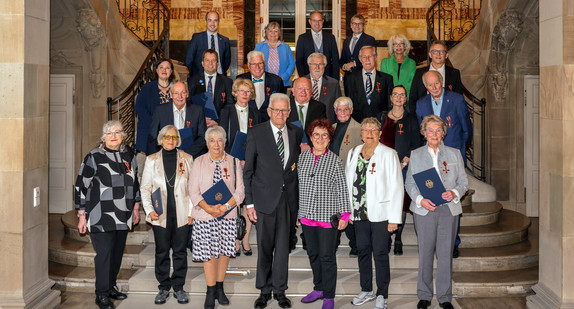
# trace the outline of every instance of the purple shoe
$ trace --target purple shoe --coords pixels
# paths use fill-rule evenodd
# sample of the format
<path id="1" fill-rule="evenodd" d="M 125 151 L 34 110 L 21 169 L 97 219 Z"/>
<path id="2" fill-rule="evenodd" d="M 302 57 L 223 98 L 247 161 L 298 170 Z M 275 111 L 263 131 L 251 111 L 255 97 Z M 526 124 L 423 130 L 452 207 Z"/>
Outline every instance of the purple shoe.
<path id="1" fill-rule="evenodd" d="M 315 291 L 313 291 L 301 299 L 301 302 L 304 303 L 310 303 L 314 302 L 319 299 L 323 299 L 323 292 L 314 290 Z"/>
<path id="2" fill-rule="evenodd" d="M 327 298 L 323 299 L 322 309 L 334 309 L 334 299 L 332 298 Z"/>

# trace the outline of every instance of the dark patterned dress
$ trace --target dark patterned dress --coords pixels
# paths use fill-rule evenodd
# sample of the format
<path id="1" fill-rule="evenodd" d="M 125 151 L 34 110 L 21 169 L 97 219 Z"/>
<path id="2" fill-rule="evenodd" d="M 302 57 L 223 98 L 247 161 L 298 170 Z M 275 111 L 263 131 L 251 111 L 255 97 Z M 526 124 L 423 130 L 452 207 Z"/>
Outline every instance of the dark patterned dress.
<path id="1" fill-rule="evenodd" d="M 361 153 L 358 158 L 358 162 L 355 174 L 353 183 L 352 206 L 352 220 L 355 221 L 368 220 L 368 217 L 366 203 L 366 173 L 369 165 L 369 161 L 363 158 Z"/>

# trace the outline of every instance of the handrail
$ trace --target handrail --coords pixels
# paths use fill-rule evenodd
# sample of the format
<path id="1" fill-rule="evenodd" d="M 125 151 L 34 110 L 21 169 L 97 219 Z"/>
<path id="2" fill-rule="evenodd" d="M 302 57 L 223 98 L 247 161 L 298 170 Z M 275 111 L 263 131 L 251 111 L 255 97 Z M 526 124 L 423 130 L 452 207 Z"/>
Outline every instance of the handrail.
<path id="1" fill-rule="evenodd" d="M 144 3 L 156 2 L 156 6 L 151 10 L 156 13 L 155 16 L 158 20 L 162 19 L 163 28 L 159 36 L 152 38 L 153 43 L 147 56 L 140 67 L 134 78 L 126 89 L 119 95 L 114 98 L 108 97 L 107 101 L 108 113 L 108 120 L 113 120 L 115 115 L 122 123 L 126 134 L 124 138 L 127 145 L 134 146 L 135 142 L 135 122 L 136 118 L 135 111 L 135 100 L 143 85 L 153 79 L 153 66 L 162 57 L 169 57 L 169 50 L 168 46 L 169 40 L 169 19 L 170 17 L 169 10 L 165 4 L 159 0 L 143 0 Z M 129 15 L 120 13 L 122 20 L 126 26 L 133 34 L 137 36 L 132 29 L 129 28 L 127 24 L 129 20 L 124 18 Z M 133 5 L 128 5 L 131 11 L 135 10 Z M 121 12 L 120 0 L 116 0 Z M 153 24 L 160 25 L 159 20 Z M 150 15 L 146 12 L 146 18 Z"/>
<path id="2" fill-rule="evenodd" d="M 427 12 L 427 45 L 429 50 L 431 42 L 439 39 L 444 40 L 447 44 L 447 49 L 454 47 L 464 39 L 474 28 L 480 12 L 480 8 L 475 8 L 476 1 L 472 0 L 457 0 L 459 7 L 457 10 L 455 0 L 438 0 L 431 6 Z M 463 92 L 473 127 L 476 128 L 477 122 L 477 118 L 480 118 L 480 141 L 475 141 L 473 137 L 469 146 L 467 147 L 465 155 L 467 159 L 466 168 L 474 177 L 482 181 L 486 181 L 485 138 L 485 110 L 486 98 L 479 99 L 473 94 L 463 85 Z M 453 28 L 453 17 L 457 17 L 459 21 L 460 27 Z M 476 152 L 478 145 L 480 148 L 480 158 L 477 158 Z M 447 58 L 447 64 L 451 65 L 450 60 Z"/>

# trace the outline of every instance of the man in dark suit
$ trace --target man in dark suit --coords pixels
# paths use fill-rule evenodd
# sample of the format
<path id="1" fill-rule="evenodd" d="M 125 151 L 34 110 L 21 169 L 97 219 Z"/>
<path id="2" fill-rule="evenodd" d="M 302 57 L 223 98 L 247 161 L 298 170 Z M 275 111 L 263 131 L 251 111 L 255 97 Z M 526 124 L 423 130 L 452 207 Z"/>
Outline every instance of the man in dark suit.
<path id="1" fill-rule="evenodd" d="M 324 72 L 329 76 L 335 79 L 339 80 L 339 56 L 337 43 L 333 34 L 322 30 L 324 20 L 321 12 L 317 11 L 310 12 L 309 22 L 311 29 L 305 33 L 299 36 L 296 46 L 296 66 L 299 77 L 309 74 L 309 69 L 307 65 L 307 59 L 310 54 L 316 52 L 324 54 L 327 59 L 327 65 Z"/>
<path id="2" fill-rule="evenodd" d="M 366 24 L 365 18 L 361 14 L 356 14 L 351 19 L 350 23 L 353 34 L 352 36 L 345 39 L 342 46 L 341 57 L 339 63 L 340 67 L 345 73 L 344 78 L 345 84 L 347 84 L 346 80 L 349 78 L 351 73 L 362 69 L 362 65 L 359 59 L 359 51 L 364 46 L 376 46 L 375 38 L 363 32 Z M 348 97 L 349 89 L 345 88 L 345 93 Z"/>
<path id="3" fill-rule="evenodd" d="M 270 120 L 249 129 L 247 135 L 245 166 L 244 170 L 245 200 L 248 216 L 251 221 L 256 222 L 258 249 L 256 281 L 256 288 L 262 292 L 254 304 L 254 308 L 265 308 L 271 297 L 271 292 L 281 308 L 291 308 L 291 302 L 285 295 L 288 278 L 289 246 L 290 235 L 295 226 L 298 207 L 298 189 L 297 160 L 300 153 L 299 145 L 302 138 L 302 130 L 286 122 L 290 111 L 289 98 L 286 94 L 276 93 L 271 96 L 268 111 Z"/>
<path id="4" fill-rule="evenodd" d="M 390 105 L 389 100 L 393 85 L 393 80 L 392 76 L 381 72 L 375 69 L 377 57 L 376 48 L 373 46 L 363 46 L 359 53 L 359 59 L 363 67 L 362 69 L 351 73 L 346 85 L 344 89 L 350 89 L 348 96 L 352 99 L 354 107 L 352 116 L 357 122 L 361 123 L 364 118 L 371 117 L 376 117 L 380 112 L 388 110 Z"/>
<path id="5" fill-rule="evenodd" d="M 326 118 L 326 108 L 324 104 L 315 100 L 311 99 L 312 91 L 312 86 L 311 82 L 308 78 L 302 77 L 295 80 L 293 84 L 293 98 L 291 98 L 290 106 L 291 112 L 287 121 L 290 123 L 300 120 L 303 127 L 303 132 L 306 136 L 308 141 L 310 142 L 310 138 L 306 133 L 309 126 L 314 120 L 319 119 Z M 310 145 L 303 143 L 301 145 L 301 153 L 309 149 Z"/>
<path id="6" fill-rule="evenodd" d="M 307 62 L 311 73 L 305 77 L 309 78 L 312 82 L 312 99 L 323 103 L 326 107 L 326 117 L 333 123 L 335 123 L 337 119 L 333 105 L 336 99 L 342 96 L 339 81 L 324 74 L 325 68 L 327 61 L 325 56 L 320 53 L 313 53 L 308 58 Z"/>
<path id="7" fill-rule="evenodd" d="M 233 105 L 234 103 L 232 92 L 233 81 L 229 78 L 216 72 L 217 68 L 217 52 L 211 49 L 208 49 L 203 52 L 201 65 L 204 70 L 203 73 L 191 76 L 188 81 L 189 87 L 189 92 L 192 97 L 199 94 L 207 92 L 211 94 L 217 114 L 219 115 L 221 110 L 224 106 L 229 104 Z M 206 116 L 206 122 L 208 128 L 218 124 L 217 122 Z"/>
<path id="8" fill-rule="evenodd" d="M 267 111 L 270 96 L 274 93 L 285 93 L 285 88 L 283 85 L 283 80 L 277 75 L 265 71 L 266 64 L 265 63 L 265 57 L 263 53 L 259 51 L 252 51 L 247 54 L 248 64 L 250 71 L 237 76 L 237 78 L 241 78 L 250 80 L 253 82 L 256 92 L 255 100 L 252 100 L 248 103 L 250 108 L 259 110 L 262 121 L 267 121 L 269 118 Z"/>
<path id="9" fill-rule="evenodd" d="M 416 104 L 419 99 L 428 94 L 422 78 L 423 74 L 431 70 L 438 71 L 442 76 L 443 84 L 442 86 L 449 91 L 453 91 L 462 94 L 463 92 L 463 85 L 461 79 L 460 70 L 447 66 L 446 62 L 448 55 L 445 41 L 434 41 L 431 45 L 429 53 L 429 57 L 431 58 L 431 64 L 427 67 L 417 69 L 413 78 L 409 96 L 409 101 L 406 107 L 408 112 L 414 114 L 416 111 Z"/>
<path id="10" fill-rule="evenodd" d="M 193 35 L 187 49 L 186 60 L 185 62 L 190 75 L 200 74 L 204 71 L 201 62 L 203 52 L 208 49 L 216 50 L 219 56 L 217 72 L 220 74 L 226 75 L 231 63 L 230 43 L 228 38 L 218 33 L 219 19 L 219 14 L 213 10 L 207 13 L 205 18 L 206 22 L 207 30 Z"/>
<path id="11" fill-rule="evenodd" d="M 204 136 L 206 129 L 206 125 L 203 110 L 201 107 L 187 103 L 188 94 L 187 87 L 183 82 L 176 82 L 172 87 L 170 91 L 172 102 L 167 104 L 161 104 L 157 106 L 153 114 L 149 132 L 148 141 L 147 154 L 152 154 L 160 150 L 157 139 L 159 131 L 166 125 L 175 125 L 179 130 L 191 128 L 193 140 L 193 144 L 182 150 L 196 158 L 200 155 L 206 152 L 206 145 Z"/>

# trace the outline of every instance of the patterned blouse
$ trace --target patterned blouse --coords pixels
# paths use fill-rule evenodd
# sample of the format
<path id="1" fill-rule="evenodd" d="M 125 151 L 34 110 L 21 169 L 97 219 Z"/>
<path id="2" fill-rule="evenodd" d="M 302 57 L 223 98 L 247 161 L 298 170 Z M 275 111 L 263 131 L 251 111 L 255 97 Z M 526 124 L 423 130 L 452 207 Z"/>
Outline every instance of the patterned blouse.
<path id="1" fill-rule="evenodd" d="M 170 91 L 165 92 L 164 94 L 160 88 L 159 92 L 159 96 L 160 100 L 159 104 L 164 104 L 169 103 L 171 99 L 170 92 Z"/>
<path id="2" fill-rule="evenodd" d="M 352 204 L 352 220 L 355 221 L 368 220 L 368 217 L 366 203 L 366 173 L 369 165 L 369 161 L 363 158 L 361 153 L 358 158 L 358 162 L 356 170 L 354 177 L 353 185 Z"/>

